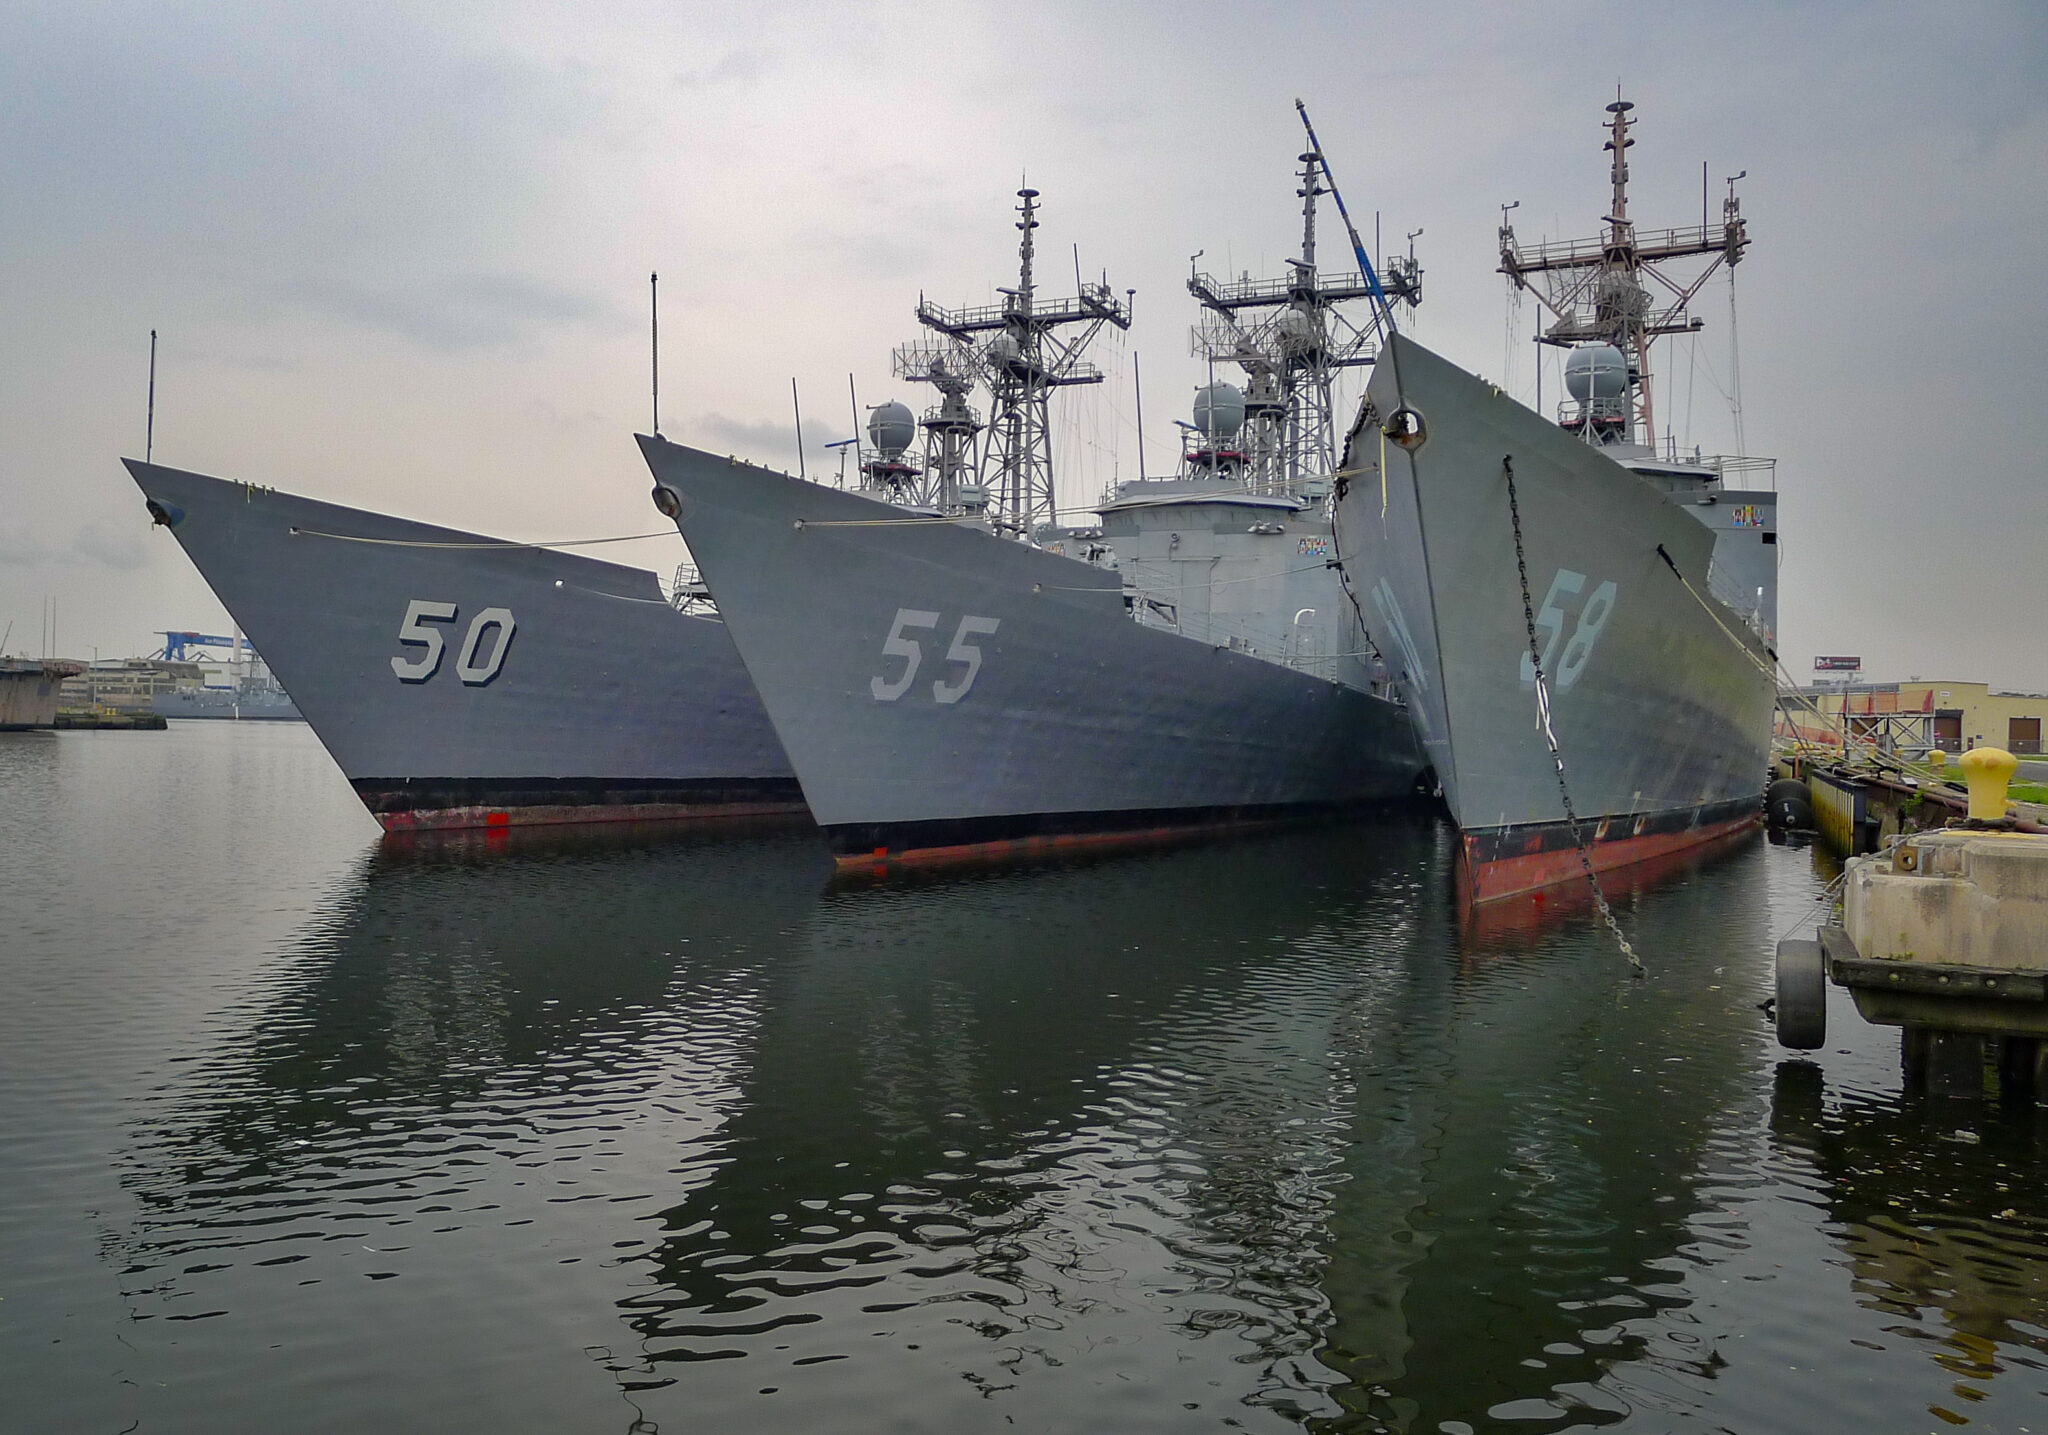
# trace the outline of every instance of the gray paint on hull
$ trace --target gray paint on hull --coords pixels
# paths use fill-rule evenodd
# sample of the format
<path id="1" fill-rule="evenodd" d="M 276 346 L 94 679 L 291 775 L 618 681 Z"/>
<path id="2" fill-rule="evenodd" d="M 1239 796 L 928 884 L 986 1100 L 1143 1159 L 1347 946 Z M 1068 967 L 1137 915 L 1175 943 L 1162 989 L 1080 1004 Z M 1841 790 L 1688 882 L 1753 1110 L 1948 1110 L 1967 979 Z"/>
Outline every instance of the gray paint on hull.
<path id="1" fill-rule="evenodd" d="M 171 531 L 348 777 L 359 785 L 397 781 L 575 779 L 586 793 L 667 783 L 790 782 L 793 776 L 721 622 L 676 613 L 648 572 L 559 552 L 518 548 L 403 547 L 398 544 L 490 544 L 491 539 L 127 459 L 131 475 L 149 499 L 182 515 Z M 455 671 L 459 648 L 473 616 L 490 606 L 510 610 L 516 629 L 498 674 L 485 685 L 465 684 Z M 455 620 L 436 624 L 447 646 L 437 670 L 424 682 L 400 682 L 390 660 L 416 658 L 423 650 L 398 643 L 399 629 L 413 599 L 457 605 Z M 347 542 L 314 534 L 344 534 L 383 542 Z"/>
<path id="2" fill-rule="evenodd" d="M 1561 636 L 1537 635 L 1550 650 L 1553 724 L 1580 817 L 1687 809 L 1758 794 L 1764 785 L 1774 697 L 1767 650 L 1719 603 L 1711 616 L 1657 555 L 1660 545 L 1703 596 L 1715 535 L 1655 487 L 1485 383 L 1400 335 L 1383 351 L 1367 390 L 1371 409 L 1383 417 L 1406 405 L 1422 416 L 1426 437 L 1411 454 L 1363 421 L 1352 435 L 1346 467 L 1353 474 L 1338 505 L 1337 540 L 1346 571 L 1395 666 L 1456 821 L 1469 830 L 1560 820 L 1564 815 L 1551 759 L 1538 725 L 1534 687 L 1521 670 L 1528 648 L 1503 459 L 1513 457 L 1532 608 L 1554 598 Z M 1567 657 L 1600 584 L 1614 583 L 1612 608 L 1567 680 Z M 1580 590 L 1553 589 L 1560 573 L 1584 575 Z"/>
<path id="3" fill-rule="evenodd" d="M 910 824 L 1042 814 L 1129 813 L 1355 803 L 1407 794 L 1422 764 L 1398 705 L 1349 687 L 1131 621 L 1117 573 L 955 523 L 906 521 L 902 510 L 643 435 L 641 445 L 656 479 L 682 498 L 678 523 L 715 597 L 822 826 Z M 939 615 L 922 631 L 918 673 L 894 701 L 875 694 L 900 682 L 906 660 L 883 649 L 903 610 Z M 946 657 L 967 616 L 995 621 L 996 631 L 974 638 L 981 662 L 964 697 L 941 703 L 932 686 L 964 683 L 969 663 Z"/>

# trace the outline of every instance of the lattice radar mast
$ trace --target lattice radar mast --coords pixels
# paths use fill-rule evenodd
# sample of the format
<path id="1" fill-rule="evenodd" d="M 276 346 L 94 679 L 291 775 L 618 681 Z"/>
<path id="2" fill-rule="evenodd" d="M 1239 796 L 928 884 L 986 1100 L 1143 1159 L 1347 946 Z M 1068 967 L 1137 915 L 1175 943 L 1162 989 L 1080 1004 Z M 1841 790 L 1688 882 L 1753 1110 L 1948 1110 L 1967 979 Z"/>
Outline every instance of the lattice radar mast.
<path id="1" fill-rule="evenodd" d="M 1203 308 L 1200 322 L 1190 331 L 1193 356 L 1239 366 L 1247 375 L 1244 424 L 1238 439 L 1250 488 L 1262 492 L 1297 491 L 1306 478 L 1327 478 L 1336 471 L 1337 430 L 1333 391 L 1337 370 L 1373 363 L 1377 347 L 1371 310 L 1376 294 L 1364 272 L 1320 275 L 1316 262 L 1316 200 L 1327 192 L 1321 154 L 1313 149 L 1299 156 L 1303 223 L 1301 252 L 1284 278 L 1223 280 L 1192 270 L 1187 288 Z M 1421 297 L 1421 272 L 1412 255 L 1388 260 L 1379 273 L 1387 299 L 1415 307 Z M 1369 309 L 1356 320 L 1346 306 L 1362 301 Z"/>
<path id="2" fill-rule="evenodd" d="M 1038 190 L 1019 189 L 1020 278 L 998 304 L 950 310 L 921 298 L 916 316 L 936 337 L 897 349 L 892 369 L 898 377 L 935 383 L 942 402 L 923 419 L 929 444 L 938 448 L 925 467 L 936 501 L 952 510 L 976 495 L 966 476 L 976 472 L 975 445 L 983 430 L 966 399 L 976 381 L 988 385 L 992 408 L 978 458 L 979 487 L 995 527 L 1023 536 L 1057 520 L 1048 398 L 1056 388 L 1103 382 L 1103 372 L 1083 355 L 1104 324 L 1128 330 L 1131 310 L 1106 284 L 1080 283 L 1076 297 L 1043 302 L 1037 298 L 1033 269 Z"/>
<path id="3" fill-rule="evenodd" d="M 1628 214 L 1627 189 L 1632 103 L 1619 98 L 1609 105 L 1607 150 L 1611 155 L 1612 199 L 1604 233 L 1596 238 L 1522 247 L 1505 216 L 1499 231 L 1502 271 L 1518 289 L 1528 289 L 1554 318 L 1540 341 L 1569 349 L 1608 345 L 1620 355 L 1619 373 L 1607 374 L 1603 356 L 1594 353 L 1568 361 L 1567 375 L 1577 399 L 1563 422 L 1592 442 L 1657 444 L 1649 355 L 1652 342 L 1663 335 L 1699 332 L 1704 322 L 1688 310 L 1691 301 L 1724 263 L 1732 269 L 1750 242 L 1731 179 L 1718 226 L 1703 212 L 1700 226 L 1639 232 Z M 1705 257 L 1709 262 L 1690 278 L 1670 271 L 1681 261 Z"/>

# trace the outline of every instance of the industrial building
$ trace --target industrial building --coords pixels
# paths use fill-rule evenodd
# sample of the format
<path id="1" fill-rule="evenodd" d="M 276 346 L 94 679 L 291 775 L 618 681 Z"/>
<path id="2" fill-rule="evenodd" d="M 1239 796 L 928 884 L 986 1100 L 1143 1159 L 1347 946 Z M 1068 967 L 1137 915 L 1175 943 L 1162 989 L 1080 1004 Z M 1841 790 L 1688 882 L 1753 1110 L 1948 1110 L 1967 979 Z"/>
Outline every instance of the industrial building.
<path id="1" fill-rule="evenodd" d="M 2018 756 L 2042 755 L 2043 719 L 2048 716 L 2048 694 L 1995 691 L 1984 682 L 1913 679 L 1904 682 L 1817 684 L 1781 691 L 1780 733 L 1828 744 L 1841 732 L 1909 755 L 1935 748 L 1956 753 L 1978 746 L 2002 747 Z"/>

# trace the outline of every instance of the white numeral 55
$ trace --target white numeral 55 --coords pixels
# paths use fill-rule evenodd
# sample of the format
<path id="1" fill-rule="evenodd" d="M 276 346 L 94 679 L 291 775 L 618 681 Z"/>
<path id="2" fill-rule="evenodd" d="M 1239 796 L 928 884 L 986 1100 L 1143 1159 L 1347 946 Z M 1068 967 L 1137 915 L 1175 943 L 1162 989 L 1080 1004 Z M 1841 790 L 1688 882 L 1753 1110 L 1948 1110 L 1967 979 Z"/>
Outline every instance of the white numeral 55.
<path id="1" fill-rule="evenodd" d="M 903 658 L 903 670 L 891 681 L 878 674 L 870 678 L 870 694 L 878 701 L 895 702 L 910 688 L 922 663 L 923 650 L 920 642 L 906 635 L 912 631 L 935 631 L 942 615 L 934 611 L 902 608 L 897 611 L 892 627 L 882 646 L 883 655 Z M 956 703 L 966 696 L 978 678 L 982 662 L 982 651 L 968 639 L 995 634 L 1001 625 L 999 619 L 968 615 L 962 617 L 945 656 L 947 661 L 966 664 L 966 670 L 955 683 L 935 679 L 930 686 L 935 701 L 944 705 Z"/>

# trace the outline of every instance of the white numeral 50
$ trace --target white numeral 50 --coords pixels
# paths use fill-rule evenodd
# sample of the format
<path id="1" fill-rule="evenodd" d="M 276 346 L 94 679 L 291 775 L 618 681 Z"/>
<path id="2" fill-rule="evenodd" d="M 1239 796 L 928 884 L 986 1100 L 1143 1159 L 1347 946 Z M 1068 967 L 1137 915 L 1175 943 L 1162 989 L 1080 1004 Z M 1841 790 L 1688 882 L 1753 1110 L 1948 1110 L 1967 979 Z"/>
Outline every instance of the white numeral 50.
<path id="1" fill-rule="evenodd" d="M 463 684 L 484 687 L 499 675 L 517 628 L 510 610 L 491 606 L 479 611 L 470 623 L 458 653 L 455 670 Z M 445 651 L 445 640 L 439 628 L 424 626 L 429 622 L 453 622 L 458 616 L 457 604 L 412 599 L 398 632 L 399 643 L 426 650 L 411 661 L 395 655 L 389 660 L 394 674 L 404 683 L 423 684 L 437 671 Z M 479 650 L 493 630 L 497 636 L 485 661 L 478 662 Z"/>
<path id="2" fill-rule="evenodd" d="M 935 611 L 900 608 L 882 647 L 883 655 L 902 658 L 905 664 L 895 680 L 886 680 L 879 674 L 870 679 L 870 693 L 877 701 L 894 702 L 908 691 L 922 663 L 923 651 L 920 641 L 905 635 L 912 630 L 935 631 L 942 615 Z M 930 685 L 935 702 L 948 705 L 959 702 L 973 686 L 981 669 L 982 653 L 969 639 L 994 634 L 1000 627 L 1000 619 L 963 615 L 945 655 L 946 661 L 965 664 L 965 672 L 954 682 L 936 680 Z"/>

